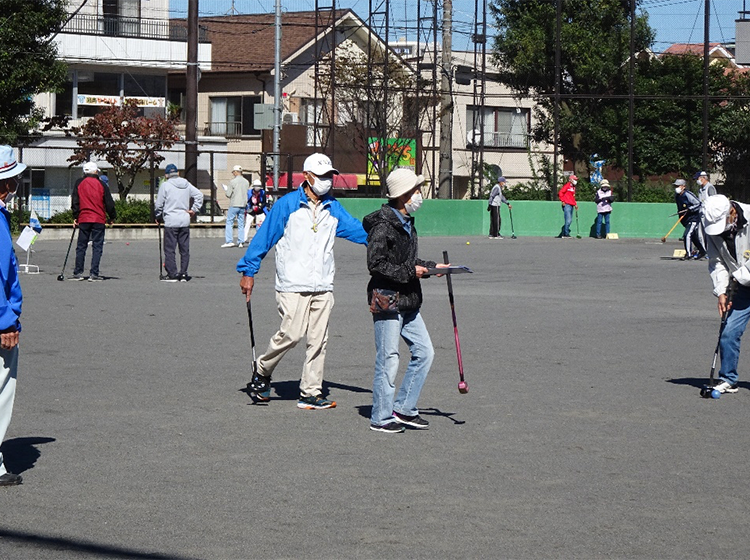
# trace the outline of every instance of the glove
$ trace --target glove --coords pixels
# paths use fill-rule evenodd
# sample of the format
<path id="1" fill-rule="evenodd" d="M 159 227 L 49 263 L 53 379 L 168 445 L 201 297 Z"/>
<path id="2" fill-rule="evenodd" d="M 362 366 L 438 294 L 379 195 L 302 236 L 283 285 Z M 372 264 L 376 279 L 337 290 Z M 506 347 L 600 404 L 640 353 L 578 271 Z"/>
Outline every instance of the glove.
<path id="1" fill-rule="evenodd" d="M 732 275 L 741 285 L 746 286 L 750 286 L 750 271 L 744 265 L 733 272 Z"/>

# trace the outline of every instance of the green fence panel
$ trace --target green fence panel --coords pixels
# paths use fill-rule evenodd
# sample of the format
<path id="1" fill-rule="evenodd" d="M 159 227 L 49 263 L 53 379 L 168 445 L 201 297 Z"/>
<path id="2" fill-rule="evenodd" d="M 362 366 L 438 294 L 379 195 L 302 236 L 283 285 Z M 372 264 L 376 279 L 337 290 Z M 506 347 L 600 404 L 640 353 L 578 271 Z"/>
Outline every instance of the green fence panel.
<path id="1" fill-rule="evenodd" d="M 486 200 L 431 200 L 425 200 L 419 212 L 415 214 L 418 231 L 422 236 L 451 236 L 468 237 L 489 235 L 489 214 Z M 610 231 L 622 238 L 662 238 L 677 221 L 675 205 L 666 203 L 615 203 L 610 218 Z M 563 222 L 563 214 L 560 202 L 540 201 L 511 201 L 514 230 L 517 236 L 559 236 Z M 579 202 L 577 231 L 575 213 L 571 230 L 573 236 L 579 231 L 582 237 L 593 235 L 593 229 L 597 214 L 595 202 Z M 387 200 L 383 199 L 366 199 L 344 198 L 339 201 L 351 214 L 361 220 L 366 215 L 378 209 Z M 501 234 L 508 237 L 511 233 L 511 222 L 508 206 L 501 205 Z M 678 227 L 672 235 L 677 237 L 682 234 L 684 228 Z"/>

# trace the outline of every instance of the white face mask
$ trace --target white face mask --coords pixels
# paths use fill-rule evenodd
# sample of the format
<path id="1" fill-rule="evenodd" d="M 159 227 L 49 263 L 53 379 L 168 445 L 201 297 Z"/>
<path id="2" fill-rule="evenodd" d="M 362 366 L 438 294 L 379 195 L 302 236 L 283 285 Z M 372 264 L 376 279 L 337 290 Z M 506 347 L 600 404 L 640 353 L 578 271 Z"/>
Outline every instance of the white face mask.
<path id="1" fill-rule="evenodd" d="M 680 193 L 681 195 L 682 189 L 681 187 L 680 187 L 676 187 L 675 189 L 675 193 L 679 195 Z"/>
<path id="2" fill-rule="evenodd" d="M 421 207 L 423 200 L 421 193 L 415 192 L 410 199 L 405 205 L 405 209 L 407 213 L 411 214 L 417 211 Z"/>
<path id="3" fill-rule="evenodd" d="M 573 186 L 577 185 L 577 180 L 575 180 L 571 181 L 571 182 Z"/>
<path id="4" fill-rule="evenodd" d="M 323 196 L 331 190 L 332 184 L 332 178 L 324 178 L 318 177 L 313 175 L 314 181 L 310 186 L 314 193 L 318 196 Z"/>

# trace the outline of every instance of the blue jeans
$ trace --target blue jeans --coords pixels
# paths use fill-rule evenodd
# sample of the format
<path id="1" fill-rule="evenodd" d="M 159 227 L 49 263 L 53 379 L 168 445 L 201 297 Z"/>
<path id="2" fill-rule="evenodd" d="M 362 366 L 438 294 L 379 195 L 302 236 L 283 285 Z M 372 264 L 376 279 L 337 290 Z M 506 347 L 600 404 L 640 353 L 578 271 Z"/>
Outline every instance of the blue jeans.
<path id="1" fill-rule="evenodd" d="M 720 338 L 721 367 L 719 371 L 719 378 L 728 382 L 733 385 L 737 383 L 738 378 L 737 367 L 740 351 L 741 338 L 750 318 L 750 288 L 740 286 L 732 299 L 732 307 L 728 315 L 726 324 Z"/>
<path id="2" fill-rule="evenodd" d="M 570 228 L 572 221 L 573 216 L 574 206 L 567 204 L 563 205 L 564 219 L 564 223 L 562 231 L 562 236 L 570 236 Z"/>
<path id="3" fill-rule="evenodd" d="M 434 351 L 428 331 L 418 310 L 395 314 L 373 314 L 376 351 L 376 359 L 373 386 L 373 405 L 371 415 L 371 423 L 375 425 L 384 425 L 392 422 L 393 411 L 409 416 L 418 415 L 417 403 L 421 390 L 434 358 Z M 403 338 L 412 355 L 394 403 L 395 381 L 399 364 L 399 337 Z"/>
<path id="4" fill-rule="evenodd" d="M 238 243 L 244 242 L 244 234 L 245 212 L 244 207 L 231 207 L 228 209 L 225 227 L 225 243 L 233 243 L 233 227 L 235 220 L 237 221 L 238 233 Z"/>
<path id="5" fill-rule="evenodd" d="M 595 229 L 597 236 L 603 236 L 610 233 L 610 212 L 597 213 L 596 224 Z M 601 230 L 602 220 L 605 225 L 605 232 L 602 232 Z"/>

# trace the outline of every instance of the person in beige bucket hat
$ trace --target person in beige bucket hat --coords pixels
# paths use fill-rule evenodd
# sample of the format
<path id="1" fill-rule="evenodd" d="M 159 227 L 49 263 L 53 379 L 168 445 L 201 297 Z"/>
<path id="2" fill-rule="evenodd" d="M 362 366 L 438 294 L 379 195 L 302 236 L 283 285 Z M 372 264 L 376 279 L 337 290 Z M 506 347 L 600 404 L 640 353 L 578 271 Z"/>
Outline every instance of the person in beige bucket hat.
<path id="1" fill-rule="evenodd" d="M 420 313 L 422 298 L 420 278 L 428 276 L 428 269 L 436 266 L 436 262 L 420 260 L 417 255 L 418 241 L 413 215 L 423 203 L 420 190 L 425 178 L 404 167 L 390 172 L 386 181 L 389 202 L 363 219 L 363 226 L 368 235 L 367 264 L 371 277 L 367 287 L 367 295 L 374 323 L 376 350 L 373 386 L 373 403 L 370 421 L 370 430 L 387 433 L 402 433 L 406 426 L 419 429 L 428 429 L 429 423 L 418 414 L 417 401 L 434 357 L 434 350 L 427 329 Z M 399 337 L 407 342 L 411 355 L 400 389 L 396 395 L 395 382 L 399 365 Z"/>

